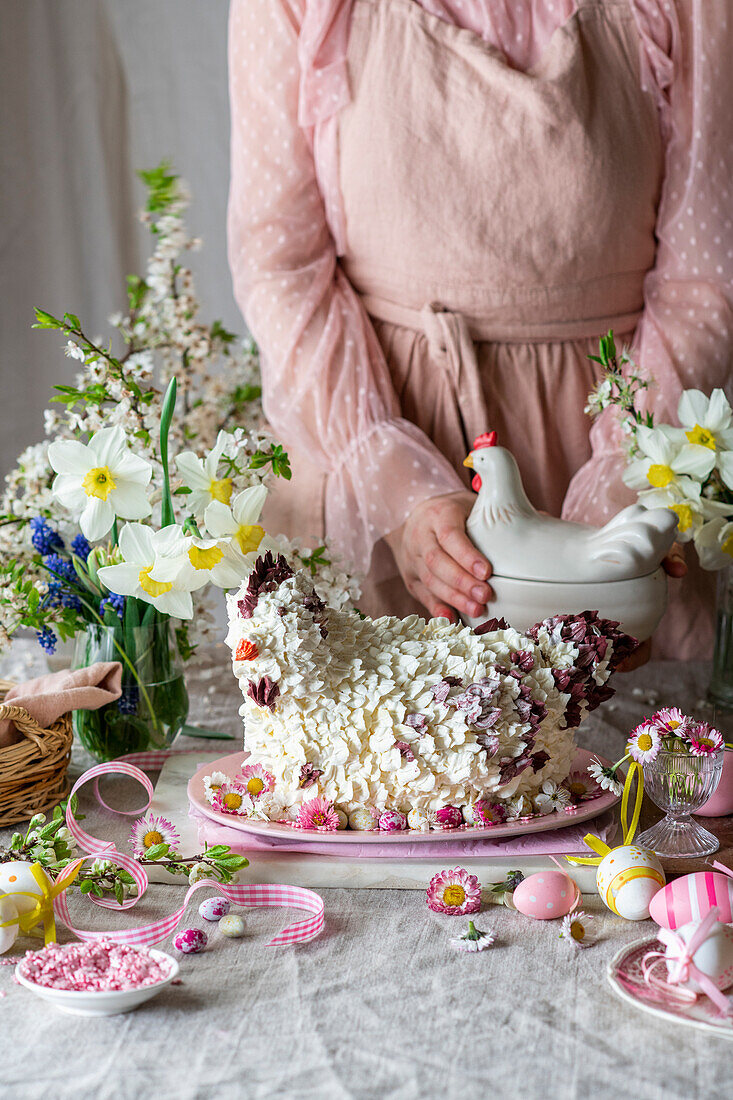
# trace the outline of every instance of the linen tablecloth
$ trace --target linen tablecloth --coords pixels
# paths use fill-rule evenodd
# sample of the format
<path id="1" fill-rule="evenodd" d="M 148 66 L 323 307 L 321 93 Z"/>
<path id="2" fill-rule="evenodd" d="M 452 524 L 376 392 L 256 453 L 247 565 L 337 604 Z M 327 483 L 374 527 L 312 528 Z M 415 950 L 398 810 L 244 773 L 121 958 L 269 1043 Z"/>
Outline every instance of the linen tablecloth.
<path id="1" fill-rule="evenodd" d="M 246 936 L 228 941 L 211 930 L 207 952 L 181 960 L 182 982 L 131 1015 L 92 1020 L 61 1015 L 13 984 L 11 967 L 0 967 L 0 1096 L 19 1100 L 89 1098 L 108 1100 L 228 1097 L 330 1100 L 462 1100 L 467 1097 L 654 1100 L 716 1100 L 730 1097 L 733 1044 L 636 1012 L 615 997 L 606 981 L 606 965 L 622 945 L 653 932 L 652 923 L 630 924 L 604 910 L 598 897 L 584 897 L 584 908 L 596 915 L 597 944 L 577 951 L 558 938 L 558 922 L 534 922 L 500 906 L 487 905 L 475 920 L 478 927 L 496 932 L 496 945 L 480 954 L 456 953 L 448 942 L 466 926 L 466 920 L 431 913 L 419 892 L 323 890 L 327 929 L 319 939 L 299 947 L 266 949 L 267 938 L 298 916 L 294 912 L 258 910 L 245 913 Z M 588 719 L 579 737 L 582 745 L 615 758 L 630 727 L 659 702 L 695 710 L 705 688 L 706 666 L 657 663 L 617 680 L 618 695 Z M 222 647 L 211 650 L 190 677 L 193 722 L 238 732 L 237 696 Z M 71 910 L 80 925 L 102 929 L 150 921 L 171 911 L 182 890 L 155 885 L 130 915 L 108 913 L 75 896 Z M 92 809 L 85 827 L 122 843 L 126 827 Z M 28 652 L 22 646 L 0 665 L 1 675 L 16 675 Z M 75 773 L 88 764 L 81 753 L 75 752 Z M 204 926 L 193 905 L 188 925 Z"/>

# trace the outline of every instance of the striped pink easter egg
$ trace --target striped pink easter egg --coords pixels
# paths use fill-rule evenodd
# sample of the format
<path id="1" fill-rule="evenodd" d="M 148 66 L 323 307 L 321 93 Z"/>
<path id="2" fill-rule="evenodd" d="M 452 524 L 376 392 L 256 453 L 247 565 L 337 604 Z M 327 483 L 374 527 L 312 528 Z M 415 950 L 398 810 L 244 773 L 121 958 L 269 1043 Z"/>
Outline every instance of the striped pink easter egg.
<path id="1" fill-rule="evenodd" d="M 702 919 L 714 905 L 720 908 L 718 920 L 724 923 L 733 923 L 733 879 L 722 873 L 710 871 L 689 874 L 673 881 L 655 895 L 650 904 L 649 911 L 651 918 L 662 927 L 675 930 L 691 921 Z"/>

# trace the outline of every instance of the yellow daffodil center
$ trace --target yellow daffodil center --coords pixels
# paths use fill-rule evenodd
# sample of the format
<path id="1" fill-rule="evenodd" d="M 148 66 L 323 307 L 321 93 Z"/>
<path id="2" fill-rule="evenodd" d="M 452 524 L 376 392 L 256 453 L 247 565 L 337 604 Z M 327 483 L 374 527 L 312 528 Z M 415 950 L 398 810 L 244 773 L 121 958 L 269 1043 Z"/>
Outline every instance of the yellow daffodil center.
<path id="1" fill-rule="evenodd" d="M 647 752 L 652 748 L 653 742 L 652 737 L 647 733 L 642 733 L 637 739 L 637 747 L 643 752 Z"/>
<path id="2" fill-rule="evenodd" d="M 586 933 L 585 929 L 582 923 L 576 920 L 571 922 L 570 929 L 571 937 L 578 942 L 582 942 L 584 940 Z"/>
<path id="3" fill-rule="evenodd" d="M 656 488 L 664 488 L 674 481 L 675 477 L 674 472 L 669 465 L 661 464 L 652 464 L 647 473 L 647 479 L 652 486 Z"/>
<path id="4" fill-rule="evenodd" d="M 243 554 L 250 553 L 258 548 L 264 536 L 264 529 L 258 525 L 240 525 L 236 533 L 235 537 Z"/>
<path id="5" fill-rule="evenodd" d="M 225 478 L 220 480 L 212 479 L 209 489 L 212 499 L 228 505 L 232 494 L 232 478 Z"/>
<path id="6" fill-rule="evenodd" d="M 215 546 L 204 548 L 193 546 L 188 550 L 188 559 L 195 570 L 212 570 L 223 558 L 223 552 L 219 547 Z"/>
<path id="7" fill-rule="evenodd" d="M 164 842 L 164 838 L 160 832 L 156 830 L 149 831 L 151 832 L 146 833 L 143 839 L 143 844 L 146 849 L 148 849 L 156 845 Z"/>
<path id="8" fill-rule="evenodd" d="M 704 428 L 698 424 L 691 430 L 685 432 L 686 437 L 690 443 L 706 447 L 715 451 L 716 447 L 715 436 L 709 429 Z"/>
<path id="9" fill-rule="evenodd" d="M 580 781 L 576 781 L 569 784 L 568 789 L 572 795 L 577 796 L 581 796 L 586 793 L 586 785 Z"/>
<path id="10" fill-rule="evenodd" d="M 722 552 L 732 557 L 733 557 L 733 533 L 732 533 L 722 542 L 721 547 Z"/>
<path id="11" fill-rule="evenodd" d="M 89 470 L 82 481 L 82 485 L 87 495 L 106 501 L 110 493 L 116 488 L 116 484 L 112 476 L 111 472 L 107 466 L 101 466 Z"/>
<path id="12" fill-rule="evenodd" d="M 225 794 L 223 799 L 225 806 L 229 809 L 239 809 L 242 804 L 242 796 L 235 792 L 230 792 Z"/>
<path id="13" fill-rule="evenodd" d="M 248 781 L 246 785 L 248 792 L 253 795 L 258 795 L 264 788 L 264 783 L 259 777 L 251 777 Z"/>
<path id="14" fill-rule="evenodd" d="M 689 530 L 693 523 L 695 514 L 690 506 L 685 504 L 679 504 L 671 506 L 671 510 L 678 516 L 678 531 L 683 532 Z"/>
<path id="15" fill-rule="evenodd" d="M 141 570 L 138 577 L 138 581 L 144 592 L 153 598 L 163 595 L 172 590 L 173 586 L 171 582 L 158 582 L 149 577 L 153 567 L 152 565 Z"/>
<path id="16" fill-rule="evenodd" d="M 451 884 L 446 887 L 443 893 L 443 901 L 446 906 L 459 906 L 463 904 L 466 898 L 466 894 L 464 888 L 458 884 Z"/>

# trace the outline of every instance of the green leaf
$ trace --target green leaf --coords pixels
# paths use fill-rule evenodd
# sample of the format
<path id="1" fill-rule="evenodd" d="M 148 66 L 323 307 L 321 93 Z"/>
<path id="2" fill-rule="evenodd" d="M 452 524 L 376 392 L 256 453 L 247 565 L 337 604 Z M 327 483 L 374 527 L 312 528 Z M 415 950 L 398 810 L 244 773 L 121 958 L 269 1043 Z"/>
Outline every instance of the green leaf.
<path id="1" fill-rule="evenodd" d="M 170 485 L 168 454 L 168 437 L 176 401 L 177 383 L 174 376 L 169 384 L 164 398 L 161 415 L 160 440 L 160 453 L 164 479 L 163 492 L 161 504 L 161 528 L 175 524 L 175 515 L 173 507 Z"/>
<path id="2" fill-rule="evenodd" d="M 94 882 L 91 886 L 91 891 L 96 897 L 101 898 L 104 896 L 104 892 L 102 888 L 98 883 Z"/>
<path id="3" fill-rule="evenodd" d="M 81 324 L 79 319 L 74 313 L 65 313 L 63 319 L 66 326 L 79 331 L 81 328 Z"/>
<path id="4" fill-rule="evenodd" d="M 32 326 L 33 328 L 44 329 L 63 329 L 63 323 L 51 314 L 37 307 L 35 309 L 35 315 L 37 323 Z"/>
<path id="5" fill-rule="evenodd" d="M 210 330 L 210 335 L 212 340 L 218 340 L 226 346 L 232 343 L 236 338 L 234 334 L 225 329 L 219 320 L 215 320 L 212 324 Z"/>
<path id="6" fill-rule="evenodd" d="M 138 275 L 128 275 L 126 279 L 127 289 L 127 293 L 130 310 L 135 311 L 140 308 L 147 292 L 149 288 L 145 280 Z"/>
<path id="7" fill-rule="evenodd" d="M 118 879 L 115 880 L 114 891 L 115 897 L 117 902 L 121 905 L 124 900 L 124 890 L 122 882 Z"/>
<path id="8" fill-rule="evenodd" d="M 79 887 L 81 893 L 86 895 L 92 892 L 95 883 L 88 879 L 81 882 Z"/>
<path id="9" fill-rule="evenodd" d="M 207 848 L 205 853 L 206 855 L 214 858 L 224 856 L 231 852 L 230 846 L 220 845 L 214 845 L 214 846 Z"/>
<path id="10" fill-rule="evenodd" d="M 151 846 L 145 853 L 144 859 L 154 861 L 163 858 L 169 854 L 170 846 L 165 843 L 162 843 Z"/>

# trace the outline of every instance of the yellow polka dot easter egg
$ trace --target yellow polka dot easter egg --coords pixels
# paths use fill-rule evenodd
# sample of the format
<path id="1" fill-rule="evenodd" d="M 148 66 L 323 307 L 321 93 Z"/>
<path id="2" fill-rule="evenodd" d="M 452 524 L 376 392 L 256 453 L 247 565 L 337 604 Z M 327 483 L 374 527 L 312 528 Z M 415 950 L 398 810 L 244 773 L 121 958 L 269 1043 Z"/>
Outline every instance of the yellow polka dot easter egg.
<path id="1" fill-rule="evenodd" d="M 633 844 L 616 847 L 603 858 L 597 870 L 597 889 L 602 900 L 611 911 L 628 920 L 639 921 L 649 918 L 649 906 L 656 893 L 665 886 L 666 880 L 661 864 L 653 852 L 641 848 Z"/>

